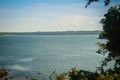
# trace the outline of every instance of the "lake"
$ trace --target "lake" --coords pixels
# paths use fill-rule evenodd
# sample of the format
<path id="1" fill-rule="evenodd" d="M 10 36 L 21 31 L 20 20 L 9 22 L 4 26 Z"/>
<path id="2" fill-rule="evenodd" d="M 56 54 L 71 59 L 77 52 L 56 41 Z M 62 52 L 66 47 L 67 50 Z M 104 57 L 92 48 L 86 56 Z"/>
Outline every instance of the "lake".
<path id="1" fill-rule="evenodd" d="M 5 68 L 9 69 L 12 76 L 36 76 L 38 72 L 42 74 L 42 73 L 46 76 L 50 75 L 52 71 L 56 70 L 56 72 L 61 72 L 70 71 L 71 69 L 71 68 L 75 67 L 79 69 L 93 71 L 97 70 L 96 69 L 96 67 L 100 66 L 100 61 L 104 59 L 104 56 L 101 55 L 96 53 L 98 46 L 95 44 L 98 42 L 104 42 L 104 40 L 100 39 L 98 39 L 98 35 L 14 35 L 10 36 L 1 36 L 0 39 L 0 66 L 1 68 L 5 67 Z"/>

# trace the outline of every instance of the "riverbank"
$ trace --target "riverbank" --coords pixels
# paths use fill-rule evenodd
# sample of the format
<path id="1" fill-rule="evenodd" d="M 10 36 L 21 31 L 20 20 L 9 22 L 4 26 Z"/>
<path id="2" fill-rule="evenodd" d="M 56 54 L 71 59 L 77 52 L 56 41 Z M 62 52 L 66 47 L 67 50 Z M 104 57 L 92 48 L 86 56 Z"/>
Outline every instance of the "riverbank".
<path id="1" fill-rule="evenodd" d="M 0 33 L 0 36 L 8 36 L 9 34 Z"/>

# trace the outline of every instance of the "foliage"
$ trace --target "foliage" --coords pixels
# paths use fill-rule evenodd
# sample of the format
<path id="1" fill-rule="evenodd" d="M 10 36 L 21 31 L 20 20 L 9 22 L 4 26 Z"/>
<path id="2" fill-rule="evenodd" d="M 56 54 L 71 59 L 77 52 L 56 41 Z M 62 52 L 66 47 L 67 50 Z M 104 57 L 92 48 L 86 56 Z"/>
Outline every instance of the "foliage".
<path id="1" fill-rule="evenodd" d="M 91 72 L 82 70 L 77 70 L 76 68 L 72 68 L 71 71 L 67 72 L 69 73 L 68 77 L 69 75 L 68 79 L 69 78 L 68 80 L 120 80 L 120 72 L 117 72 L 113 70 L 109 70 L 104 73 Z M 61 78 L 61 80 L 62 80 L 62 79 Z"/>
<path id="2" fill-rule="evenodd" d="M 99 74 L 99 75 L 96 80 L 120 80 L 120 74 L 114 73 L 110 74 Z"/>
<path id="3" fill-rule="evenodd" d="M 105 18 L 101 20 L 101 22 L 103 25 L 103 33 L 101 33 L 103 37 L 105 37 L 107 39 L 107 43 L 105 44 L 101 43 L 97 44 L 101 47 L 100 48 L 98 51 L 98 53 L 105 53 L 109 52 L 107 58 L 105 58 L 105 60 L 103 62 L 102 66 L 106 66 L 107 62 L 112 61 L 110 60 L 115 60 L 114 68 L 120 68 L 120 34 L 119 36 L 120 32 L 120 6 L 114 6 L 113 8 L 112 6 L 104 16 Z"/>
<path id="4" fill-rule="evenodd" d="M 5 69 L 1 69 L 0 72 L 0 77 L 3 77 L 8 75 L 8 71 Z"/>
<path id="5" fill-rule="evenodd" d="M 120 6 L 118 7 L 111 7 L 108 11 L 108 13 L 104 15 L 105 17 L 105 18 L 101 20 L 101 22 L 103 25 L 103 31 L 105 32 L 104 37 L 106 37 L 108 41 L 106 45 L 108 50 L 111 52 L 112 56 L 113 57 L 120 56 L 120 34 L 119 36 L 120 32 L 119 30 L 120 28 Z"/>
<path id="6" fill-rule="evenodd" d="M 9 73 L 7 69 L 0 69 L 0 80 L 10 80 L 11 79 L 12 80 L 12 77 L 9 76 Z"/>
<path id="7" fill-rule="evenodd" d="M 72 68 L 70 72 L 69 70 L 69 80 L 96 80 L 96 76 L 99 75 L 97 73 L 93 73 L 88 71 L 83 70 L 79 70 L 79 72 L 76 68 Z"/>
<path id="8" fill-rule="evenodd" d="M 79 70 L 76 68 L 72 68 L 71 71 L 70 71 L 63 73 L 58 74 L 54 73 L 53 74 L 55 78 L 51 78 L 51 80 L 120 80 L 120 70 L 118 70 L 118 72 L 115 71 L 111 69 L 108 70 L 104 73 L 91 72 L 83 70 Z M 1 71 L 0 69 L 0 74 L 5 74 L 1 77 L 6 77 L 9 73 L 6 69 L 2 69 Z M 15 80 L 11 78 L 12 79 L 8 78 L 0 78 L 0 80 Z M 26 79 L 29 80 L 43 80 L 45 79 L 33 78 L 31 79 Z"/>
<path id="9" fill-rule="evenodd" d="M 102 54 L 104 55 L 108 50 L 107 51 L 107 47 L 105 43 L 103 43 L 97 42 L 99 43 L 95 43 L 99 46 L 98 52 L 97 50 L 97 53 Z"/>
<path id="10" fill-rule="evenodd" d="M 86 5 L 86 7 L 92 3 L 92 2 L 96 2 L 100 0 L 86 0 L 88 1 Z M 104 0 L 105 6 L 107 6 L 110 2 L 110 0 Z"/>
<path id="11" fill-rule="evenodd" d="M 67 75 L 69 74 L 65 73 L 61 73 L 61 74 L 56 75 L 56 80 L 67 80 Z"/>
<path id="12" fill-rule="evenodd" d="M 105 31 L 101 31 L 99 35 L 99 39 L 106 39 L 105 36 L 106 32 L 105 34 Z"/>

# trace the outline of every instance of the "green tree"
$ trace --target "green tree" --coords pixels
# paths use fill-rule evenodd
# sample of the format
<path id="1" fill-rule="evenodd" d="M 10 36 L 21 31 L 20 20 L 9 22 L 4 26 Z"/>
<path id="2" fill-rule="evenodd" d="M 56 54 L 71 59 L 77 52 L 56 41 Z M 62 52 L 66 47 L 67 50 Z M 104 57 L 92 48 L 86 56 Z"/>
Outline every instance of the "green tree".
<path id="1" fill-rule="evenodd" d="M 115 60 L 114 68 L 117 72 L 118 69 L 120 69 L 120 6 L 114 6 L 113 8 L 112 6 L 104 16 L 105 18 L 101 20 L 101 22 L 103 25 L 103 29 L 104 35 L 101 35 L 107 39 L 107 40 L 106 44 L 99 43 L 98 45 L 101 47 L 98 51 L 98 53 L 106 53 L 107 50 L 109 52 L 108 55 L 104 60 L 102 66 L 105 66 L 107 63 L 108 62 L 112 60 Z"/>

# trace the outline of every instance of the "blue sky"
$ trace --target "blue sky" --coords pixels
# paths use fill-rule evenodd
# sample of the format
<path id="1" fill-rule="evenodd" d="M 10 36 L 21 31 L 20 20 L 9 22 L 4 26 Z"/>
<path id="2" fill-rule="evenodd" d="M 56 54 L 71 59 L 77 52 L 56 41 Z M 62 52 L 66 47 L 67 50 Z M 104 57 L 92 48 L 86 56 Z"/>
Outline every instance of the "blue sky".
<path id="1" fill-rule="evenodd" d="M 105 7 L 103 1 L 91 4 L 88 8 L 85 8 L 85 6 L 87 2 L 86 0 L 0 0 L 0 32 L 21 32 L 46 31 L 70 31 L 89 30 L 100 30 L 102 29 L 101 25 L 102 26 L 99 22 L 103 17 L 103 14 L 105 14 L 110 6 L 115 5 L 119 3 L 119 0 L 113 0 L 109 6 Z"/>

